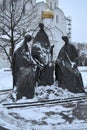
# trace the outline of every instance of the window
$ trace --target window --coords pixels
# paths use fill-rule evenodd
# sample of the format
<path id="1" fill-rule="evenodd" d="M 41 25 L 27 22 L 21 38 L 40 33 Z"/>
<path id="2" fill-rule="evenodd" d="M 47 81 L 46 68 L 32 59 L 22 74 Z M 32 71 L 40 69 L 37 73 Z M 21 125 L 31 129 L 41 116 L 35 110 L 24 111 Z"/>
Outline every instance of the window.
<path id="1" fill-rule="evenodd" d="M 56 16 L 56 23 L 60 22 L 59 21 L 59 18 L 57 14 Z"/>
<path id="2" fill-rule="evenodd" d="M 52 9 L 52 2 L 50 2 L 50 9 Z"/>
<path id="3" fill-rule="evenodd" d="M 30 0 L 31 5 L 32 4 L 32 0 Z"/>
<path id="4" fill-rule="evenodd" d="M 6 8 L 6 0 L 3 0 L 3 12 Z"/>
<path id="5" fill-rule="evenodd" d="M 55 9 L 56 7 L 56 2 L 55 4 Z"/>
<path id="6" fill-rule="evenodd" d="M 23 5 L 23 14 L 25 14 L 25 5 Z"/>

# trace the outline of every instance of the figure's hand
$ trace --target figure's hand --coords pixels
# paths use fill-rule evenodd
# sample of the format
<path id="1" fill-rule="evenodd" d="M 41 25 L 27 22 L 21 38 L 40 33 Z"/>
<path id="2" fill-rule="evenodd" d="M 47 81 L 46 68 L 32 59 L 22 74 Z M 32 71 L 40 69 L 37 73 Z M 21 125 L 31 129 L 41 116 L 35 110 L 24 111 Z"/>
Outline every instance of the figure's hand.
<path id="1" fill-rule="evenodd" d="M 72 69 L 73 67 L 74 69 L 77 68 L 77 64 L 75 62 L 71 62 Z"/>
<path id="2" fill-rule="evenodd" d="M 29 65 L 34 66 L 35 66 L 34 62 L 31 60 L 30 62 L 29 60 Z"/>
<path id="3" fill-rule="evenodd" d="M 58 65 L 61 61 L 61 59 L 57 59 L 57 60 Z"/>

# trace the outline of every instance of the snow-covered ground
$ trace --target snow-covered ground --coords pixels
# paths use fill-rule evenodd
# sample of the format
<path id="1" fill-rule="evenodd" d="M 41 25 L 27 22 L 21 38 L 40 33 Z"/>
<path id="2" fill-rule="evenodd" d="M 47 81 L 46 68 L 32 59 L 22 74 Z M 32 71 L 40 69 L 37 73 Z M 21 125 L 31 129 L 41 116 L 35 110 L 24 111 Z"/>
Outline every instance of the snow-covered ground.
<path id="1" fill-rule="evenodd" d="M 39 106 L 41 107 L 34 106 L 36 107 L 20 108 L 8 109 L 3 106 L 2 104 L 5 103 L 11 102 L 11 99 L 9 98 L 10 92 L 7 96 L 0 95 L 0 99 L 1 105 L 0 103 L 0 125 L 5 127 L 9 129 L 10 130 L 87 130 L 87 114 L 86 110 L 87 106 L 87 100 L 82 102 L 74 102 L 68 103 L 58 104 L 54 106 L 48 106 L 50 105 L 44 106 Z M 45 86 L 40 86 L 35 88 L 35 96 L 32 100 L 28 100 L 24 98 L 16 102 L 22 102 L 29 101 L 29 102 L 33 101 L 37 101 L 49 99 L 60 99 L 78 96 L 85 95 L 83 94 L 75 94 L 71 93 L 67 90 L 64 90 L 60 88 L 58 88 L 57 83 L 55 83 L 51 86 L 49 86 L 43 87 Z M 4 89 L 8 89 L 12 88 L 12 77 L 11 73 L 10 68 L 2 68 L 4 69 L 0 69 L 0 90 Z M 84 83 L 85 91 L 87 87 L 87 67 L 79 67 L 79 69 L 81 72 Z M 2 102 L 1 102 L 2 100 L 4 101 Z"/>

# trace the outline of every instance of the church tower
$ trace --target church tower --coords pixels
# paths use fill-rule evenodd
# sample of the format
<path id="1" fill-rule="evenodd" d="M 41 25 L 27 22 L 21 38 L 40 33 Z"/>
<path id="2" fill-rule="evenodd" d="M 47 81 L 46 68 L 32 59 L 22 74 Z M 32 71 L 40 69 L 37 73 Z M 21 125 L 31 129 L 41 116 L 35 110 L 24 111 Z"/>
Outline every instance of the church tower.
<path id="1" fill-rule="evenodd" d="M 46 0 L 47 3 L 50 9 L 53 10 L 57 7 L 58 7 L 58 0 Z"/>

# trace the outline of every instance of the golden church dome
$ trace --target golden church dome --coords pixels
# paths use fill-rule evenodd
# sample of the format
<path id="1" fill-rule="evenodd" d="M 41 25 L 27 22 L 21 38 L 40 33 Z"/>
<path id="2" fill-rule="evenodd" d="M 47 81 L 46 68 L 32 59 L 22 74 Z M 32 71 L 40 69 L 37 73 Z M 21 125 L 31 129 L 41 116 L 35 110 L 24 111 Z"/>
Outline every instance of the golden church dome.
<path id="1" fill-rule="evenodd" d="M 49 9 L 48 9 L 44 11 L 42 11 L 42 19 L 49 18 L 51 18 L 51 20 L 54 16 L 53 12 Z"/>

